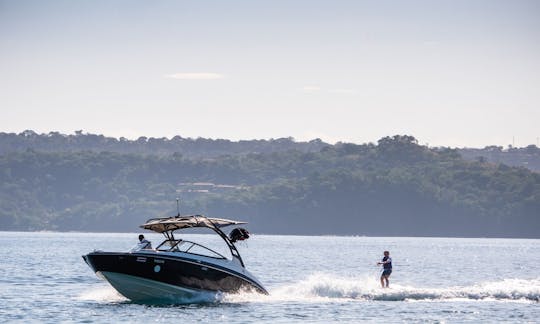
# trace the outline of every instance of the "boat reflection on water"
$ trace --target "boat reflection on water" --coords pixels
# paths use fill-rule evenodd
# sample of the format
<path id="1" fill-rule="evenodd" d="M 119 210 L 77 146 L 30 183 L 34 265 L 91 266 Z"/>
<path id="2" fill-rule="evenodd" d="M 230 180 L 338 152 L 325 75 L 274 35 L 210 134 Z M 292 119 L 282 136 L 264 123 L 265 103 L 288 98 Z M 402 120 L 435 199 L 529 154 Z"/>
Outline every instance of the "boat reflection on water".
<path id="1" fill-rule="evenodd" d="M 221 229 L 226 226 L 246 224 L 243 222 L 225 219 L 211 218 L 202 215 L 180 216 L 149 219 L 141 228 L 161 233 L 165 236 L 165 240 L 154 249 L 143 249 L 140 245 L 128 252 L 110 252 L 96 251 L 83 256 L 84 260 L 97 275 L 105 279 L 121 294 L 134 302 L 149 303 L 164 303 L 179 304 L 213 302 L 223 293 L 233 293 L 243 290 L 253 291 L 263 294 L 269 294 L 259 281 L 246 269 L 243 261 L 234 244 L 237 240 L 243 240 L 249 238 L 249 234 L 244 228 L 235 228 L 228 237 Z M 214 250 L 195 242 L 174 238 L 175 231 L 188 228 L 208 228 L 221 237 L 230 250 L 232 258 L 227 258 Z"/>

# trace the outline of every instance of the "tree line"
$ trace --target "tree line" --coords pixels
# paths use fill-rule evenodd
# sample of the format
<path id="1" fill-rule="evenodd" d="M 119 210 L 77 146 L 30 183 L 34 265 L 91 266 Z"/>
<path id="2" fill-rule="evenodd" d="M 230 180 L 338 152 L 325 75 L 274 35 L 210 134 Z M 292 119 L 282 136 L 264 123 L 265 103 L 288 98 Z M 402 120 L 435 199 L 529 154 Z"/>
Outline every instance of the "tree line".
<path id="1" fill-rule="evenodd" d="M 250 140 L 232 141 L 224 139 L 186 138 L 180 136 L 155 138 L 142 136 L 132 141 L 124 137 L 116 138 L 102 135 L 85 133 L 81 130 L 76 131 L 72 134 L 63 134 L 59 132 L 52 132 L 39 134 L 31 130 L 27 130 L 20 133 L 6 133 L 0 132 L 0 155 L 13 152 L 22 152 L 29 150 L 48 152 L 104 151 L 128 154 L 163 155 L 179 154 L 191 158 L 216 157 L 222 155 L 240 155 L 252 153 L 268 153 L 294 150 L 304 152 L 318 152 L 323 148 L 333 145 L 323 142 L 320 138 L 305 142 L 296 141 L 291 137 L 266 140 Z M 458 148 L 457 150 L 465 159 L 474 160 L 483 160 L 494 163 L 501 163 L 513 166 L 522 166 L 540 173 L 540 149 L 533 144 L 522 148 L 509 146 L 506 150 L 501 146 L 490 145 L 483 148 Z M 341 146 L 346 144 L 341 142 L 334 145 Z"/>
<path id="2" fill-rule="evenodd" d="M 289 149 L 267 152 L 195 157 L 183 153 L 141 154 L 90 150 L 48 151 L 30 149 L 0 154 L 0 230 L 133 231 L 148 218 L 176 214 L 176 197 L 180 197 L 182 214 L 201 213 L 214 217 L 241 219 L 249 222 L 251 230 L 259 233 L 422 236 L 540 237 L 540 175 L 523 167 L 515 167 L 480 159 L 464 160 L 457 149 L 420 146 L 413 136 L 396 136 L 381 138 L 377 143 L 325 145 L 318 150 Z"/>
<path id="3" fill-rule="evenodd" d="M 180 136 L 156 138 L 142 136 L 135 140 L 130 140 L 123 137 L 117 138 L 101 135 L 84 133 L 80 130 L 72 134 L 63 134 L 59 132 L 50 132 L 46 134 L 38 134 L 30 129 L 18 134 L 0 132 L 0 154 L 29 150 L 48 152 L 105 151 L 129 154 L 166 155 L 177 153 L 193 158 L 212 157 L 227 154 L 264 153 L 287 150 L 312 151 L 318 151 L 323 147 L 329 145 L 318 139 L 307 142 L 297 142 L 291 137 L 266 140 L 250 140 L 232 141 L 224 139 L 186 138 Z"/>

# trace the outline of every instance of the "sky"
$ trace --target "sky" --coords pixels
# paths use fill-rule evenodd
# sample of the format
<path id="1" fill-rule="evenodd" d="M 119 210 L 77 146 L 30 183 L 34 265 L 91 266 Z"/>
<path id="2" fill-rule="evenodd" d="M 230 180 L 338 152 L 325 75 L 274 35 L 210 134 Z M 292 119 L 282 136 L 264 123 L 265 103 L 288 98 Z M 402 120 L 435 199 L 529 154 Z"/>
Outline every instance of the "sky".
<path id="1" fill-rule="evenodd" d="M 540 135 L 540 1 L 453 0 L 427 1 L 319 1 L 315 0 L 229 1 L 146 1 L 130 0 L 54 1 L 0 0 L 0 132 L 21 132 L 28 129 L 41 133 L 55 131 L 70 134 L 77 130 L 117 137 L 199 137 L 238 140 L 292 137 L 299 141 L 318 138 L 331 143 L 340 141 L 358 143 L 376 142 L 380 137 L 407 134 L 430 146 L 477 147 L 512 144 L 519 147 L 538 143 Z"/>

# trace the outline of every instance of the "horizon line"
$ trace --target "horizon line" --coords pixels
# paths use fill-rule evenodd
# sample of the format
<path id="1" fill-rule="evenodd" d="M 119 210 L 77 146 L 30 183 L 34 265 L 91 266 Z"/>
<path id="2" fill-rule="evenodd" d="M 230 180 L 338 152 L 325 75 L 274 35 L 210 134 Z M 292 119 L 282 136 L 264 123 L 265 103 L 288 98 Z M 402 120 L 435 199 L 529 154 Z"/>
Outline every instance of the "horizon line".
<path id="1" fill-rule="evenodd" d="M 506 145 L 500 145 L 492 144 L 481 147 L 475 146 L 460 146 L 462 147 L 443 145 L 430 146 L 428 142 L 423 141 L 421 142 L 416 136 L 409 134 L 400 134 L 386 135 L 381 137 L 375 141 L 365 141 L 361 143 L 356 141 L 339 140 L 337 141 L 327 141 L 319 137 L 307 139 L 300 139 L 290 136 L 263 138 L 239 139 L 233 139 L 221 137 L 204 137 L 200 136 L 194 137 L 189 136 L 185 137 L 179 134 L 171 136 L 155 136 L 137 135 L 137 137 L 129 136 L 119 136 L 108 134 L 105 132 L 97 133 L 89 132 L 83 133 L 83 130 L 76 130 L 70 133 L 59 131 L 40 132 L 30 129 L 26 129 L 26 130 L 19 132 L 0 131 L 0 134 L 9 134 L 22 135 L 26 132 L 32 132 L 39 136 L 55 134 L 58 134 L 62 136 L 82 136 L 91 135 L 102 136 L 108 138 L 113 138 L 119 141 L 123 139 L 130 141 L 136 141 L 142 138 L 153 139 L 165 139 L 170 141 L 177 137 L 194 140 L 200 139 L 211 140 L 226 140 L 231 142 L 252 141 L 272 141 L 284 139 L 288 139 L 296 143 L 307 143 L 318 140 L 328 145 L 347 144 L 363 145 L 370 144 L 376 144 L 379 140 L 387 137 L 402 136 L 413 136 L 417 141 L 418 145 L 430 148 L 448 148 L 463 149 L 467 148 L 472 149 L 482 149 L 493 146 L 498 147 L 502 147 L 504 150 L 512 148 L 525 148 L 532 145 L 533 146 L 539 147 L 538 142 L 539 138 L 537 136 L 537 142 L 520 147 L 510 143 Z M 512 139 L 515 143 L 515 138 Z"/>

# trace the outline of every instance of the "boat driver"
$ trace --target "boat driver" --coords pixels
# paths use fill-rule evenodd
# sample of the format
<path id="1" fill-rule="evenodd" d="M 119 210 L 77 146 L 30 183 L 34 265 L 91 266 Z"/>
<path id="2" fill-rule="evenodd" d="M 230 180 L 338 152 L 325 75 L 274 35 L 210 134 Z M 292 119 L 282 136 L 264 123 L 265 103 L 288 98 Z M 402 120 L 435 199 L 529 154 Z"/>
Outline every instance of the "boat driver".
<path id="1" fill-rule="evenodd" d="M 145 239 L 144 235 L 140 234 L 138 238 L 139 238 L 139 249 L 152 249 L 151 242 Z"/>

